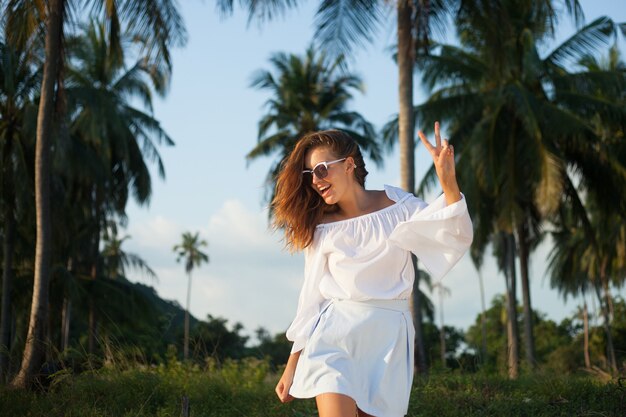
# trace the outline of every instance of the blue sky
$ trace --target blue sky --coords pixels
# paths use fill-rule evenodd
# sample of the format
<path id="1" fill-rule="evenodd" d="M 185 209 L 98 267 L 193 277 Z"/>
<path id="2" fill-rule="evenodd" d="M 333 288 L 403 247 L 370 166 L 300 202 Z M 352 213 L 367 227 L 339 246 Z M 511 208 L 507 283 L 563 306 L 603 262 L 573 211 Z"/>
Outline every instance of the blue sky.
<path id="1" fill-rule="evenodd" d="M 269 69 L 268 58 L 275 52 L 303 54 L 312 39 L 314 10 L 318 2 L 310 1 L 267 25 L 247 24 L 247 16 L 239 9 L 229 18 L 219 18 L 212 2 L 196 0 L 179 1 L 189 36 L 187 47 L 173 51 L 173 77 L 167 98 L 155 100 L 155 114 L 177 146 L 160 149 L 167 173 L 164 181 L 153 175 L 153 195 L 149 206 L 129 205 L 126 250 L 138 254 L 146 260 L 159 277 L 157 282 L 146 281 L 140 274 L 130 273 L 131 279 L 153 285 L 161 297 L 185 304 L 187 283 L 183 265 L 177 263 L 172 248 L 186 231 L 199 232 L 208 242 L 209 263 L 194 271 L 190 311 L 196 318 L 205 319 L 207 314 L 227 318 L 230 324 L 240 322 L 250 334 L 261 325 L 273 333 L 285 331 L 294 315 L 302 279 L 303 257 L 283 251 L 280 233 L 272 233 L 268 228 L 263 182 L 273 159 L 267 158 L 248 163 L 244 156 L 256 143 L 258 122 L 264 113 L 263 104 L 268 98 L 267 93 L 249 88 L 252 75 L 257 69 Z M 392 13 L 388 19 L 390 26 L 379 31 L 376 43 L 360 50 L 354 58 L 352 70 L 361 76 L 366 86 L 366 94 L 356 96 L 350 108 L 362 114 L 379 128 L 397 112 L 397 70 L 386 49 L 394 42 L 394 17 Z M 445 323 L 466 329 L 473 322 L 481 308 L 477 273 L 467 256 L 443 279 L 452 294 L 444 300 Z M 557 321 L 575 311 L 576 300 L 563 301 L 549 286 L 544 269 L 548 247 L 543 245 L 531 257 L 531 293 L 534 308 Z M 626 22 L 626 0 L 581 0 L 588 22 L 604 14 L 619 22 Z M 369 163 L 368 189 L 382 189 L 383 184 L 399 185 L 398 153 L 386 155 L 384 168 L 378 169 Z M 497 272 L 492 259 L 487 259 L 482 272 L 487 303 L 504 289 L 504 279 Z M 416 150 L 416 172 L 418 181 L 431 163 L 426 151 L 420 146 Z M 570 19 L 563 15 L 559 29 L 560 40 L 574 32 Z M 416 82 L 415 103 L 423 102 L 426 96 Z"/>

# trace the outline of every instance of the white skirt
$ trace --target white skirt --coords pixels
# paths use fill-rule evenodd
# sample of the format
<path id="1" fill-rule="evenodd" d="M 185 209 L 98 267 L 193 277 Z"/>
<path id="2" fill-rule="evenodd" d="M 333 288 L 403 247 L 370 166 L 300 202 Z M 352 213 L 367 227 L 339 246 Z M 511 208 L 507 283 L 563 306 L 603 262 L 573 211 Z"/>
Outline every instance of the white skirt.
<path id="1" fill-rule="evenodd" d="M 311 398 L 324 393 L 337 393 L 346 395 L 355 400 L 358 408 L 366 413 L 378 417 L 403 417 L 407 412 L 413 377 L 414 328 L 409 310 L 408 300 L 371 300 L 367 301 L 334 300 L 321 312 L 317 323 L 299 358 L 290 392 L 295 398 Z"/>

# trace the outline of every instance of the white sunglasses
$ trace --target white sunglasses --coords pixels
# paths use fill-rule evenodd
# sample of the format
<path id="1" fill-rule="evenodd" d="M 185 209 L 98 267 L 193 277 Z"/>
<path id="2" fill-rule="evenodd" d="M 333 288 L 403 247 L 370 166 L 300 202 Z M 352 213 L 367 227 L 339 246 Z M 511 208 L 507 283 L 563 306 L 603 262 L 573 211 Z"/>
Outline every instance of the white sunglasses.
<path id="1" fill-rule="evenodd" d="M 346 158 L 342 158 L 337 160 L 331 161 L 326 161 L 320 162 L 314 166 L 312 170 L 303 170 L 302 173 L 304 174 L 311 173 L 311 182 L 314 174 L 319 180 L 326 178 L 328 175 L 328 166 L 346 160 Z"/>

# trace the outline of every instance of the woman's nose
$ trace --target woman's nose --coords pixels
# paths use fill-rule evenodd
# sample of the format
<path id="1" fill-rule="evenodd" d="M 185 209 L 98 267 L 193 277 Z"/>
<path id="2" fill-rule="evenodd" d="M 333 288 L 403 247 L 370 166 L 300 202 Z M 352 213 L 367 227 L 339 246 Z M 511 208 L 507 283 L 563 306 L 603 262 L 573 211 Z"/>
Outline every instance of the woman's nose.
<path id="1" fill-rule="evenodd" d="M 318 176 L 313 173 L 311 174 L 312 176 L 312 183 L 315 184 L 316 184 L 322 181 L 322 180 L 317 177 Z"/>

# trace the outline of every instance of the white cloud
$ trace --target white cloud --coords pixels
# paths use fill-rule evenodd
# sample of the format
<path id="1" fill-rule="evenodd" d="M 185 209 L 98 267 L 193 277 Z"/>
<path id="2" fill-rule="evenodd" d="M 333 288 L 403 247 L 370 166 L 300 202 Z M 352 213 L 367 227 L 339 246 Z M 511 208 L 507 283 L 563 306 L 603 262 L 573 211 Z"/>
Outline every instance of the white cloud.
<path id="1" fill-rule="evenodd" d="M 203 250 L 209 255 L 210 261 L 192 272 L 191 313 L 199 319 L 206 319 L 207 315 L 226 318 L 231 325 L 238 321 L 243 324 L 246 332 L 250 334 L 261 325 L 273 333 L 284 331 L 294 316 L 302 277 L 303 260 L 301 255 L 291 255 L 283 249 L 281 232 L 272 232 L 268 227 L 267 212 L 251 211 L 239 200 L 232 199 L 226 201 L 208 220 L 206 226 L 197 228 L 202 238 L 208 241 L 209 246 Z M 182 306 L 186 306 L 187 288 L 187 277 L 181 264 L 177 264 L 172 249 L 186 229 L 181 225 L 160 215 L 147 218 L 143 223 L 132 224 L 127 233 L 132 235 L 126 250 L 134 252 L 142 256 L 158 275 L 159 279 L 155 286 L 160 296 L 166 299 L 175 300 Z M 139 274 L 130 274 L 134 280 L 142 280 Z"/>
<path id="2" fill-rule="evenodd" d="M 251 212 L 240 200 L 227 200 L 216 214 L 210 217 L 207 231 L 209 236 L 214 236 L 219 238 L 221 244 L 230 247 L 239 247 L 243 246 L 256 249 L 268 247 L 267 245 L 275 246 L 277 240 L 272 232 L 267 225 L 267 212 Z"/>
<path id="3" fill-rule="evenodd" d="M 138 223 L 131 223 L 126 233 L 130 235 L 133 246 L 144 248 L 156 249 L 160 250 L 167 249 L 170 253 L 174 244 L 180 239 L 181 231 L 180 225 L 160 215 L 148 217 L 146 221 Z"/>

